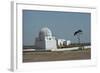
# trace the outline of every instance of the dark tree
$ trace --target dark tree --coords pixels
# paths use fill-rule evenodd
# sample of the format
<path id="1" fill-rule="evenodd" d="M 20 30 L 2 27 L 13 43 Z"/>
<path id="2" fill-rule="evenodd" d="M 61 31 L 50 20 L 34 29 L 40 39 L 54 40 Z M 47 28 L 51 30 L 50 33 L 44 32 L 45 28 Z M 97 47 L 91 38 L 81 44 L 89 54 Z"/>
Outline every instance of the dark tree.
<path id="1" fill-rule="evenodd" d="M 74 36 L 77 36 L 78 42 L 80 45 L 80 35 L 81 35 L 83 31 L 80 29 L 74 32 Z"/>

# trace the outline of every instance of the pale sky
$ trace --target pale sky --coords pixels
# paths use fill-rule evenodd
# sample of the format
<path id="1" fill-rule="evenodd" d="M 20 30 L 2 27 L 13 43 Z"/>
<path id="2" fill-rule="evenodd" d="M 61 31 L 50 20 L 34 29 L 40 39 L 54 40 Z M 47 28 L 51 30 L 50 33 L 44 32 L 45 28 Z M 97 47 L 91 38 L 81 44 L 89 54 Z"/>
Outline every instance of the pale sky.
<path id="1" fill-rule="evenodd" d="M 23 45 L 34 45 L 35 38 L 37 37 L 39 32 L 41 28 L 46 27 L 48 27 L 52 32 L 54 37 L 55 36 L 57 38 L 65 39 L 66 40 L 70 40 L 72 42 L 77 42 L 77 40 L 75 36 L 73 35 L 75 31 L 78 31 L 76 30 L 80 29 L 84 32 L 83 33 L 81 36 L 81 42 L 91 42 L 91 15 L 90 13 L 86 13 L 72 12 L 64 12 L 48 11 L 44 11 L 28 10 L 23 10 Z"/>

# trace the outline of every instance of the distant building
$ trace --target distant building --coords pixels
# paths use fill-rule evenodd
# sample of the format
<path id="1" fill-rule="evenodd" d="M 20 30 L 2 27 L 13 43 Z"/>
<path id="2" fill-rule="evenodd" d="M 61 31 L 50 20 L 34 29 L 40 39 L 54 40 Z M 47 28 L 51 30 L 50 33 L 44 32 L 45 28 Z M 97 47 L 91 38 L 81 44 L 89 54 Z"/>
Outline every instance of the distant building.
<path id="1" fill-rule="evenodd" d="M 71 41 L 69 40 L 66 41 L 65 39 L 57 39 L 57 46 L 58 48 L 62 48 L 70 45 L 71 43 Z"/>
<path id="2" fill-rule="evenodd" d="M 69 40 L 66 41 L 67 46 L 71 44 L 71 41 Z"/>
<path id="3" fill-rule="evenodd" d="M 64 43 L 67 41 L 64 39 L 57 39 L 57 47 L 59 48 L 64 47 Z"/>

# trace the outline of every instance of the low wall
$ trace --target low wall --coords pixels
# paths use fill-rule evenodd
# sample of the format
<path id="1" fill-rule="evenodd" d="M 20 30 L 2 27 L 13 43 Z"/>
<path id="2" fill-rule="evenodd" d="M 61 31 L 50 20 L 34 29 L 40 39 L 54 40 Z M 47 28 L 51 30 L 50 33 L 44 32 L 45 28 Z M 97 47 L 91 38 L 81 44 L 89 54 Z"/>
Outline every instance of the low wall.
<path id="1" fill-rule="evenodd" d="M 76 50 L 80 48 L 78 47 L 71 47 L 73 48 L 68 48 L 56 49 L 51 49 L 51 51 L 63 51 L 72 50 Z M 45 50 L 41 50 L 31 49 L 25 49 L 22 51 L 26 52 L 24 51 L 48 51 L 44 49 Z M 90 48 L 92 47 L 90 46 L 84 46 L 83 48 L 85 49 Z"/>

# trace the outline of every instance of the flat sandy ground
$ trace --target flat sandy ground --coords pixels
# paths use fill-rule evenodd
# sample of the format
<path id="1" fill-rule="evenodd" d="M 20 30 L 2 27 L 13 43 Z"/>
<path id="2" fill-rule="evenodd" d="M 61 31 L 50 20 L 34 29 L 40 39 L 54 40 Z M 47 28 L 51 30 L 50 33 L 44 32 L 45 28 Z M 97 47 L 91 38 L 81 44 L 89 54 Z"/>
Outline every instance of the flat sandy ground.
<path id="1" fill-rule="evenodd" d="M 60 51 L 46 52 L 23 52 L 23 62 L 33 62 L 46 61 L 55 61 L 68 60 L 76 60 L 87 59 L 91 59 L 91 50 L 89 49 L 84 49 L 86 50 L 82 50 L 68 51 Z"/>

